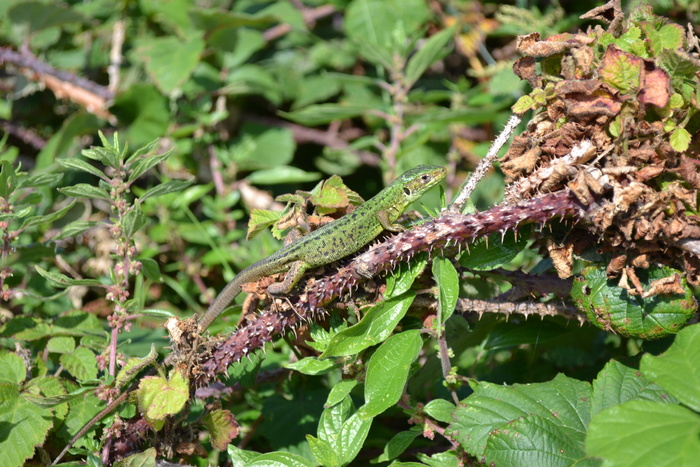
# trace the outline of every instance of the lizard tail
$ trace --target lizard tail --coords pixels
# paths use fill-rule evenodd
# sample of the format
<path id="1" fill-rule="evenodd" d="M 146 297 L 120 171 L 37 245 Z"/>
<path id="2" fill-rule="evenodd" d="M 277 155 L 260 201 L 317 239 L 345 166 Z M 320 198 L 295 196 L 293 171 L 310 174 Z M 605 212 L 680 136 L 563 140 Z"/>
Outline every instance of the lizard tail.
<path id="1" fill-rule="evenodd" d="M 206 330 L 209 326 L 226 308 L 231 302 L 241 291 L 241 287 L 240 282 L 234 279 L 226 285 L 226 287 L 222 290 L 208 309 L 202 314 L 198 320 L 198 324 L 201 328 L 202 331 Z"/>

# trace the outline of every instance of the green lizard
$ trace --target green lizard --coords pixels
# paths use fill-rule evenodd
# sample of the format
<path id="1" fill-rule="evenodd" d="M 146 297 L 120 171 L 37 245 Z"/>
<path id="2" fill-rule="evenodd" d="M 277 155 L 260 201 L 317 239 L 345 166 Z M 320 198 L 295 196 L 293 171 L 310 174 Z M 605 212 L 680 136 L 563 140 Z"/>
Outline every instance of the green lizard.
<path id="1" fill-rule="evenodd" d="M 384 230 L 401 231 L 404 227 L 396 221 L 409 204 L 421 197 L 426 191 L 441 181 L 446 175 L 446 168 L 438 166 L 420 165 L 406 172 L 379 193 L 350 213 L 334 221 L 323 226 L 265 258 L 240 271 L 225 287 L 197 322 L 203 331 L 217 318 L 240 292 L 242 285 L 278 273 L 288 271 L 283 282 L 273 284 L 268 287 L 270 294 L 282 294 L 290 292 L 299 281 L 306 270 L 332 263 L 357 251 L 370 242 Z"/>

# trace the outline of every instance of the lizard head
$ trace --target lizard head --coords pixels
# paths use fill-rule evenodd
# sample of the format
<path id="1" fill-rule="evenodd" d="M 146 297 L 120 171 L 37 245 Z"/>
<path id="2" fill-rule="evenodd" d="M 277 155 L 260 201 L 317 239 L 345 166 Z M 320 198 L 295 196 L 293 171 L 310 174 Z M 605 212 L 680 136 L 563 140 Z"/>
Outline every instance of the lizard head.
<path id="1" fill-rule="evenodd" d="M 440 182 L 446 175 L 446 170 L 444 167 L 432 165 L 420 165 L 406 172 L 397 179 L 393 184 L 400 186 L 405 197 L 406 205 L 418 199 L 428 190 Z"/>

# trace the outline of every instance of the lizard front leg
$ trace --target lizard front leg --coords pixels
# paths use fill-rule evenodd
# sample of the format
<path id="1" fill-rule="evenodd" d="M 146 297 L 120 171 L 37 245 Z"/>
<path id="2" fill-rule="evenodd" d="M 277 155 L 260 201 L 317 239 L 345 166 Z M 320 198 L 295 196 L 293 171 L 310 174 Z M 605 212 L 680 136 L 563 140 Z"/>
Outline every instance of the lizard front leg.
<path id="1" fill-rule="evenodd" d="M 390 218 L 391 213 L 387 210 L 379 210 L 376 215 L 377 219 L 382 227 L 386 230 L 393 232 L 402 232 L 407 229 L 402 225 L 391 221 Z M 396 218 L 399 216 L 393 216 Z"/>
<path id="2" fill-rule="evenodd" d="M 283 281 L 278 283 L 271 284 L 267 289 L 270 294 L 277 295 L 289 293 L 299 281 L 305 272 L 310 267 L 304 261 L 300 260 L 291 263 L 289 268 Z"/>

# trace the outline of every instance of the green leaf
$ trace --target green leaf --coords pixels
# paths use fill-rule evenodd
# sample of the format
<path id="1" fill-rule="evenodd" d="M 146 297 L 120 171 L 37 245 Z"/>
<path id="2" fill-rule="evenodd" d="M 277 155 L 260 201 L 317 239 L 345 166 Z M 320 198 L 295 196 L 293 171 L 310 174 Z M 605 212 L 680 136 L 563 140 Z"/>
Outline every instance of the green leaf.
<path id="1" fill-rule="evenodd" d="M 351 397 L 346 396 L 338 403 L 328 407 L 323 411 L 319 419 L 318 428 L 318 438 L 329 443 L 333 448 L 337 450 L 339 440 L 338 439 L 344 423 L 348 420 L 354 408 Z"/>
<path id="2" fill-rule="evenodd" d="M 605 458 L 605 465 L 618 467 L 646 465 L 684 467 L 695 466 L 700 458 L 700 416 L 684 407 L 647 401 L 631 401 L 624 404 L 615 406 L 600 413 L 591 420 L 586 441 L 586 447 L 590 455 Z"/>
<path id="3" fill-rule="evenodd" d="M 401 262 L 398 267 L 394 270 L 392 275 L 387 277 L 386 284 L 385 298 L 390 298 L 401 295 L 409 290 L 418 276 L 423 272 L 428 260 L 428 253 L 421 252 L 408 262 Z"/>
<path id="4" fill-rule="evenodd" d="M 320 360 L 315 357 L 307 357 L 295 362 L 285 364 L 283 367 L 298 371 L 303 374 L 312 375 L 317 375 L 324 374 L 335 368 L 336 364 L 330 360 Z"/>
<path id="5" fill-rule="evenodd" d="M 134 357 L 129 358 L 124 366 L 120 370 L 115 380 L 115 388 L 118 389 L 125 386 L 137 376 L 140 371 L 153 364 L 157 361 L 157 352 L 154 345 L 152 344 L 149 354 L 142 358 Z"/>
<path id="6" fill-rule="evenodd" d="M 23 359 L 18 355 L 8 352 L 3 352 L 0 356 L 0 383 L 7 383 L 20 384 L 27 378 L 27 369 Z"/>
<path id="7" fill-rule="evenodd" d="M 290 166 L 279 166 L 271 169 L 255 171 L 245 179 L 252 184 L 271 185 L 276 184 L 301 183 L 315 181 L 321 179 L 321 174 L 317 172 L 308 172 L 298 168 Z"/>
<path id="8" fill-rule="evenodd" d="M 433 399 L 424 406 L 423 411 L 436 420 L 445 423 L 453 422 L 452 415 L 455 409 L 455 405 L 449 401 L 442 399 Z"/>
<path id="9" fill-rule="evenodd" d="M 142 158 L 130 164 L 129 170 L 130 170 L 128 181 L 130 182 L 135 180 L 155 166 L 166 160 L 172 154 L 172 150 L 170 150 L 165 153 L 157 155 L 150 155 Z M 153 144 L 157 143 L 157 141 Z"/>
<path id="10" fill-rule="evenodd" d="M 613 46 L 609 46 L 605 53 L 600 71 L 601 79 L 605 82 L 625 93 L 632 92 L 638 90 L 640 86 L 640 81 L 641 71 L 643 67 L 643 59 L 623 51 Z"/>
<path id="11" fill-rule="evenodd" d="M 110 196 L 108 192 L 102 188 L 84 183 L 80 183 L 72 186 L 62 187 L 57 190 L 66 196 L 79 197 L 91 199 L 99 199 L 110 200 Z"/>
<path id="12" fill-rule="evenodd" d="M 325 408 L 329 408 L 341 402 L 357 385 L 358 381 L 354 379 L 349 379 L 347 380 L 342 380 L 340 381 L 332 387 L 327 399 L 326 403 L 324 405 Z"/>
<path id="13" fill-rule="evenodd" d="M 60 336 L 51 338 L 47 343 L 46 348 L 47 352 L 54 353 L 65 354 L 74 352 L 76 347 L 74 338 L 67 336 Z"/>
<path id="14" fill-rule="evenodd" d="M 251 462 L 245 464 L 244 467 L 315 467 L 315 464 L 299 455 L 281 451 L 276 452 L 266 453 L 258 456 Z"/>
<path id="15" fill-rule="evenodd" d="M 145 276 L 150 280 L 158 283 L 162 282 L 162 278 L 159 267 L 158 263 L 154 260 L 150 258 L 138 258 L 142 265 L 142 270 Z"/>
<path id="16" fill-rule="evenodd" d="M 673 132 L 670 137 L 669 141 L 673 149 L 678 152 L 685 152 L 688 148 L 691 140 L 691 136 L 689 132 L 684 128 L 678 126 Z"/>
<path id="17" fill-rule="evenodd" d="M 67 205 L 57 211 L 46 215 L 29 217 L 25 219 L 20 228 L 20 230 L 24 230 L 28 228 L 33 226 L 42 224 L 49 225 L 56 220 L 61 218 L 71 209 L 72 209 L 76 202 L 77 201 L 73 200 Z"/>
<path id="18" fill-rule="evenodd" d="M 646 378 L 660 385 L 681 402 L 697 412 L 700 412 L 700 368 L 698 364 L 700 360 L 700 325 L 696 324 L 682 330 L 677 334 L 673 343 L 669 349 L 661 355 L 657 356 L 646 354 L 642 357 L 640 369 Z"/>
<path id="19" fill-rule="evenodd" d="M 378 458 L 373 459 L 373 463 L 387 462 L 397 457 L 402 454 L 420 433 L 417 431 L 403 431 L 396 434 L 386 445 L 382 454 Z"/>
<path id="20" fill-rule="evenodd" d="M 74 285 L 91 286 L 105 286 L 99 280 L 93 279 L 73 279 L 60 273 L 52 272 L 47 271 L 36 265 L 34 267 L 37 272 L 54 286 L 60 288 Z"/>
<path id="21" fill-rule="evenodd" d="M 36 447 L 42 445 L 53 424 L 52 412 L 48 409 L 41 408 L 27 401 L 19 392 L 19 388 L 16 384 L 6 383 L 0 383 L 0 449 L 3 465 L 18 467 L 24 465 L 24 461 L 33 456 Z"/>
<path id="22" fill-rule="evenodd" d="M 130 141 L 138 147 L 148 143 L 161 136 L 165 133 L 170 123 L 170 110 L 167 98 L 158 92 L 152 84 L 133 84 L 125 92 L 115 98 L 114 104 L 110 110 L 128 130 L 127 134 Z"/>
<path id="23" fill-rule="evenodd" d="M 139 199 L 142 202 L 149 198 L 160 196 L 171 193 L 178 192 L 183 190 L 194 182 L 194 178 L 190 180 L 172 180 L 155 186 L 145 192 Z"/>
<path id="24" fill-rule="evenodd" d="M 607 278 L 606 267 L 602 265 L 584 267 L 581 277 L 574 280 L 571 295 L 577 307 L 588 316 L 591 323 L 605 330 L 611 330 L 625 336 L 647 339 L 653 339 L 677 332 L 694 314 L 697 308 L 697 304 L 690 289 L 681 275 L 680 282 L 685 291 L 685 294 L 660 294 L 645 298 L 630 295 L 628 291 L 618 286 L 616 281 Z M 653 267 L 639 272 L 639 277 L 643 286 L 648 287 L 652 281 L 681 273 L 673 269 Z"/>
<path id="25" fill-rule="evenodd" d="M 454 35 L 456 30 L 456 26 L 452 26 L 437 33 L 430 37 L 416 54 L 410 58 L 406 67 L 405 77 L 408 87 L 411 87 L 430 66 L 449 52 L 445 47 L 450 40 Z"/>
<path id="26" fill-rule="evenodd" d="M 104 180 L 107 180 L 107 176 L 100 170 L 95 167 L 91 164 L 81 159 L 72 158 L 70 159 L 57 159 L 56 162 L 60 165 L 67 168 L 92 174 Z"/>
<path id="27" fill-rule="evenodd" d="M 83 22 L 84 18 L 72 8 L 67 8 L 61 5 L 49 3 L 44 3 L 31 1 L 19 3 L 9 9 L 7 13 L 9 18 L 13 23 L 26 24 L 32 33 L 44 30 L 49 28 L 66 24 Z"/>
<path id="28" fill-rule="evenodd" d="M 282 215 L 282 211 L 273 211 L 262 209 L 256 209 L 251 210 L 246 237 L 247 240 L 252 239 L 259 233 L 278 222 Z"/>
<path id="29" fill-rule="evenodd" d="M 6 160 L 2 160 L 0 163 L 0 197 L 1 197 L 7 200 L 16 188 L 17 186 L 17 175 L 14 166 L 10 162 Z"/>
<path id="30" fill-rule="evenodd" d="M 210 434 L 210 442 L 215 449 L 221 450 L 225 450 L 229 443 L 238 436 L 240 430 L 239 425 L 232 413 L 228 410 L 223 410 L 219 409 L 210 412 L 205 415 L 202 421 L 204 426 Z"/>
<path id="31" fill-rule="evenodd" d="M 63 239 L 77 236 L 81 234 L 90 229 L 103 224 L 101 222 L 93 221 L 86 221 L 78 220 L 70 223 L 63 227 L 60 234 L 58 238 Z"/>
<path id="32" fill-rule="evenodd" d="M 365 405 L 358 410 L 360 416 L 368 418 L 375 417 L 396 404 L 400 398 L 407 380 L 411 365 L 418 355 L 422 346 L 422 341 L 419 329 L 400 333 L 390 337 L 381 345 L 371 357 L 368 363 L 365 384 Z"/>
<path id="33" fill-rule="evenodd" d="M 426 21 L 430 19 L 431 14 L 426 3 L 421 0 L 352 0 L 345 11 L 344 26 L 348 37 L 359 43 L 368 42 L 384 46 L 389 53 L 397 53 L 391 47 L 396 41 L 394 37 L 398 28 L 404 31 L 418 31 Z"/>
<path id="34" fill-rule="evenodd" d="M 339 458 L 344 465 L 348 464 L 354 460 L 362 447 L 371 427 L 373 418 L 365 418 L 355 413 L 344 422 L 339 434 L 337 442 L 337 450 Z"/>
<path id="35" fill-rule="evenodd" d="M 459 279 L 458 274 L 451 261 L 443 257 L 434 257 L 432 267 L 432 273 L 438 289 L 439 309 L 438 313 L 441 317 L 440 324 L 444 323 L 453 313 L 459 297 Z"/>
<path id="36" fill-rule="evenodd" d="M 306 439 L 313 455 L 319 465 L 331 467 L 341 466 L 337 454 L 331 445 L 327 441 L 321 440 L 311 435 L 306 435 Z"/>
<path id="37" fill-rule="evenodd" d="M 241 140 L 230 147 L 230 154 L 231 162 L 235 163 L 241 170 L 251 170 L 270 169 L 278 166 L 287 165 L 291 162 L 297 147 L 292 130 L 285 128 L 272 128 L 249 123 L 243 125 L 240 130 Z"/>
<path id="38" fill-rule="evenodd" d="M 144 62 L 146 70 L 153 81 L 164 94 L 169 94 L 183 85 L 190 76 L 199 62 L 200 56 L 204 50 L 205 44 L 203 40 L 197 37 L 184 41 L 174 36 L 157 37 L 140 41 L 137 56 Z"/>
<path id="39" fill-rule="evenodd" d="M 302 109 L 291 112 L 279 112 L 283 117 L 300 124 L 307 126 L 315 126 L 324 124 L 339 120 L 343 120 L 356 117 L 363 115 L 371 109 L 365 106 L 338 104 L 324 104 L 312 105 Z"/>
<path id="40" fill-rule="evenodd" d="M 673 403 L 674 399 L 660 386 L 648 380 L 638 370 L 626 366 L 616 361 L 612 360 L 600 371 L 593 383 L 593 392 L 591 402 L 592 415 L 608 408 L 633 400 L 647 400 L 661 402 Z"/>
<path id="41" fill-rule="evenodd" d="M 495 234 L 488 237 L 488 241 L 479 241 L 465 252 L 460 259 L 460 264 L 471 269 L 486 271 L 493 270 L 511 262 L 516 256 L 526 248 L 530 236 L 527 232 L 523 232 L 517 235 L 509 233 L 502 237 L 500 234 Z"/>
<path id="42" fill-rule="evenodd" d="M 135 202 L 131 209 L 125 213 L 121 223 L 123 235 L 128 238 L 132 238 L 135 233 L 145 224 L 146 218 L 142 210 L 139 202 Z"/>
<path id="43" fill-rule="evenodd" d="M 549 467 L 568 467 L 574 465 L 585 465 L 585 451 L 581 437 L 577 436 L 572 437 L 566 430 L 562 430 L 552 417 L 545 417 L 534 414 L 529 414 L 511 421 L 507 425 L 495 430 L 490 434 L 483 459 L 486 464 L 497 465 L 545 465 Z"/>
<path id="44" fill-rule="evenodd" d="M 527 95 L 522 95 L 524 96 L 519 97 L 515 104 L 511 108 L 514 114 L 521 115 L 528 111 L 540 107 L 531 96 Z"/>
<path id="45" fill-rule="evenodd" d="M 684 40 L 684 30 L 680 25 L 674 24 L 668 24 L 663 26 L 657 30 L 652 23 L 642 23 L 642 28 L 648 40 L 652 53 L 656 56 L 664 49 L 678 49 L 682 47 Z"/>
<path id="46" fill-rule="evenodd" d="M 591 388 L 589 383 L 572 379 L 560 374 L 549 382 L 524 385 L 518 384 L 507 386 L 482 382 L 473 385 L 474 393 L 464 400 L 454 411 L 454 420 L 449 426 L 445 434 L 458 440 L 466 451 L 474 456 L 491 458 L 497 454 L 501 456 L 506 455 L 500 447 L 489 444 L 491 437 L 500 433 L 522 417 L 536 417 L 549 420 L 552 424 L 542 425 L 539 420 L 529 422 L 530 426 L 524 428 L 524 435 L 531 439 L 532 433 L 538 433 L 547 428 L 555 429 L 547 438 L 553 441 L 547 448 L 545 453 L 551 458 L 556 457 L 561 449 L 571 448 L 571 441 L 582 448 L 585 437 L 587 424 L 590 418 L 590 404 Z M 517 455 L 522 450 L 512 447 L 513 455 Z M 503 444 L 499 441 L 498 446 Z"/>
<path id="47" fill-rule="evenodd" d="M 373 306 L 357 324 L 339 332 L 332 337 L 326 349 L 319 358 L 353 355 L 386 339 L 393 331 L 396 326 L 406 313 L 415 298 L 415 293 L 408 292 L 402 295 L 392 298 Z"/>
<path id="48" fill-rule="evenodd" d="M 169 380 L 162 377 L 150 376 L 144 377 L 140 382 L 137 394 L 138 405 L 139 409 L 148 420 L 164 420 L 167 416 L 179 413 L 189 399 L 189 392 L 188 381 L 180 371 L 173 371 Z"/>
<path id="49" fill-rule="evenodd" d="M 74 377 L 80 381 L 94 380 L 97 376 L 97 362 L 95 354 L 89 349 L 87 347 L 79 346 L 72 352 L 62 354 L 60 358 L 61 365 Z"/>
<path id="50" fill-rule="evenodd" d="M 147 449 L 142 452 L 137 453 L 120 460 L 114 464 L 114 467 L 156 467 L 157 464 L 156 461 L 157 452 L 155 448 L 152 447 Z"/>

